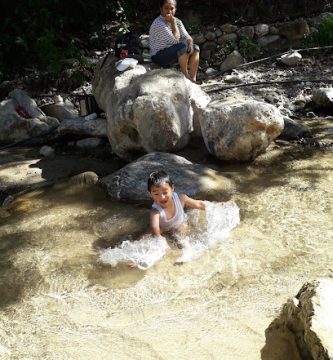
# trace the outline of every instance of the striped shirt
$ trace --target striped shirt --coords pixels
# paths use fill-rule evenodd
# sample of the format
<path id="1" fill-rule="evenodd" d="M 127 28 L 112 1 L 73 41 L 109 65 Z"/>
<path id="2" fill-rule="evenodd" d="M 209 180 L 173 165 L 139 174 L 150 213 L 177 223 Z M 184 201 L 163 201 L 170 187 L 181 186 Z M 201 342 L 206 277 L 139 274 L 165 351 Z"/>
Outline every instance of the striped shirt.
<path id="1" fill-rule="evenodd" d="M 149 33 L 150 56 L 154 56 L 157 52 L 161 50 L 169 47 L 180 42 L 186 43 L 187 40 L 191 38 L 184 26 L 181 20 L 177 18 L 176 19 L 177 24 L 180 35 L 180 40 L 176 39 L 176 38 L 172 32 L 171 24 L 165 21 L 165 20 L 160 14 L 153 22 L 150 28 Z"/>

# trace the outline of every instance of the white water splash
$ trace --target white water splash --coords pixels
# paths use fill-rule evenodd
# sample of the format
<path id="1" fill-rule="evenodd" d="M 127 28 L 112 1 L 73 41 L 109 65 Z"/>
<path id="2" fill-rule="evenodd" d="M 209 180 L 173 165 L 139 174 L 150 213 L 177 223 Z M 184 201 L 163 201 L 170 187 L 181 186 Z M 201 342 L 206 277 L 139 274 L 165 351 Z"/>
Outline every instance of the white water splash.
<path id="1" fill-rule="evenodd" d="M 182 250 L 182 256 L 175 261 L 181 263 L 191 261 L 197 258 L 218 242 L 228 237 L 230 232 L 239 222 L 239 208 L 234 202 L 230 201 L 225 203 L 216 203 L 206 202 L 206 229 L 195 229 L 195 233 L 185 237 L 181 242 L 184 246 Z M 146 270 L 152 266 L 163 257 L 168 247 L 167 240 L 162 236 L 157 238 L 151 237 L 145 239 L 133 241 L 127 240 L 123 241 L 120 245 L 114 248 L 109 248 L 102 251 L 99 259 L 102 263 L 109 264 L 114 267 L 121 263 L 128 263 L 138 267 L 139 269 Z"/>
<path id="2" fill-rule="evenodd" d="M 201 232 L 200 231 L 187 237 L 183 240 L 184 246 L 182 250 L 182 256 L 175 261 L 180 263 L 192 261 L 200 256 L 206 251 L 211 248 L 217 243 L 227 238 L 231 230 L 239 224 L 240 220 L 238 206 L 232 201 L 222 203 L 205 202 L 206 206 L 206 216 L 207 226 L 205 230 Z"/>
<path id="3" fill-rule="evenodd" d="M 169 246 L 165 238 L 161 236 L 159 237 L 150 237 L 145 239 L 133 241 L 127 240 L 123 241 L 120 245 L 114 248 L 109 248 L 102 251 L 99 260 L 105 264 L 109 264 L 114 267 L 118 265 L 118 263 L 127 263 L 137 267 L 142 270 L 148 269 L 164 256 L 166 250 Z"/>

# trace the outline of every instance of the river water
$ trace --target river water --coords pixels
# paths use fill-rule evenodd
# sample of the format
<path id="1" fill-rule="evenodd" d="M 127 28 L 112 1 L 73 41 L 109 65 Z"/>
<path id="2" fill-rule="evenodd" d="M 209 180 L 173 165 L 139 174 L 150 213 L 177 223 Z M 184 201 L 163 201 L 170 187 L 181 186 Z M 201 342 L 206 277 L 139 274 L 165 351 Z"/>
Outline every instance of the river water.
<path id="1" fill-rule="evenodd" d="M 124 236 L 143 232 L 148 224 L 149 204 L 112 201 L 100 187 L 59 184 L 47 189 L 30 192 L 16 199 L 8 209 L 0 211 L 0 314 L 0 359 L 136 359 L 140 360 L 159 359 L 273 359 L 274 349 L 265 348 L 265 331 L 287 299 L 295 295 L 304 282 L 320 277 L 333 276 L 333 224 L 332 220 L 333 180 L 333 163 L 332 150 L 309 149 L 294 145 L 274 145 L 252 164 L 227 165 L 212 161 L 212 166 L 225 172 L 236 181 L 237 189 L 231 197 L 240 209 L 240 223 L 227 237 L 193 261 L 182 265 L 174 265 L 180 251 L 171 247 L 158 262 L 146 271 L 122 265 L 113 268 L 98 262 L 100 250 L 116 244 Z M 333 121 L 309 120 L 309 125 L 316 125 L 317 136 L 331 141 L 333 136 Z M 226 194 L 221 194 L 216 200 L 223 200 Z M 290 354 L 289 359 L 298 358 Z"/>

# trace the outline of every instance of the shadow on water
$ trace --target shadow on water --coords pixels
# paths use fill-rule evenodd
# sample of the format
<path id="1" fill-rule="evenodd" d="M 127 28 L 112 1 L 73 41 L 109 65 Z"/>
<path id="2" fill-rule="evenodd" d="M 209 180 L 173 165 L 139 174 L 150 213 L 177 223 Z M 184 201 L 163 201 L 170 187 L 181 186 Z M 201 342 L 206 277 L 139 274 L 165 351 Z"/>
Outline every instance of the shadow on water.
<path id="1" fill-rule="evenodd" d="M 15 258 L 16 252 L 27 244 L 30 238 L 29 233 L 17 233 L 9 235 L 2 236 L 0 240 L 0 307 L 5 307 L 21 300 L 25 295 L 27 291 L 31 292 L 43 281 L 42 277 L 36 268 L 36 267 L 29 265 L 29 268 L 20 268 L 15 265 Z"/>
<path id="2" fill-rule="evenodd" d="M 116 235 L 114 235 L 107 237 L 101 237 L 95 240 L 92 245 L 94 249 L 98 251 L 109 248 L 113 248 L 120 244 L 125 240 L 134 239 L 139 239 L 141 235 L 142 237 L 143 231 L 132 232 L 129 238 L 129 234 L 128 231 L 122 230 L 123 231 L 119 231 Z"/>
<path id="3" fill-rule="evenodd" d="M 94 265 L 88 276 L 89 281 L 94 285 L 101 285 L 110 288 L 127 288 L 131 287 L 144 278 L 145 272 L 136 268 L 132 268 L 125 264 L 121 264 L 115 267 L 101 263 L 97 260 Z M 100 251 L 110 247 L 113 248 L 122 243 L 124 239 L 128 239 L 128 232 L 124 232 L 110 237 L 99 238 L 93 242 L 93 247 L 98 255 Z M 134 239 L 139 238 L 142 232 L 131 235 Z"/>
<path id="4" fill-rule="evenodd" d="M 72 156 L 59 155 L 51 159 L 50 158 L 42 159 L 29 167 L 34 168 L 38 168 L 42 170 L 42 177 L 47 181 L 53 181 L 58 179 L 76 175 L 84 172 L 91 171 L 95 172 L 98 175 L 103 177 L 115 171 L 124 165 L 124 161 L 114 157 L 110 159 L 107 158 L 103 159 L 86 156 L 86 157 L 76 155 Z"/>
<path id="5" fill-rule="evenodd" d="M 146 272 L 137 268 L 132 268 L 128 265 L 124 264 L 119 265 L 113 268 L 109 265 L 105 265 L 100 263 L 97 263 L 88 274 L 88 279 L 92 285 L 100 285 L 109 288 L 119 289 L 122 288 L 128 288 L 132 287 L 139 282 L 145 277 Z"/>
<path id="6" fill-rule="evenodd" d="M 128 288 L 133 286 L 138 282 L 143 279 L 145 275 L 145 271 L 143 271 L 125 264 L 118 264 L 115 268 L 107 264 L 100 263 L 97 258 L 93 267 L 88 276 L 90 282 L 95 285 L 100 285 L 112 288 Z M 92 245 L 97 255 L 104 249 L 113 248 L 121 244 L 125 240 L 130 240 L 139 239 L 142 235 L 144 231 L 131 232 L 130 237 L 128 230 L 123 230 L 119 229 L 116 234 L 109 236 L 101 237 L 95 240 Z"/>
<path id="7" fill-rule="evenodd" d="M 285 149 L 278 149 L 275 154 L 271 151 L 269 159 L 266 160 L 264 154 L 247 167 L 248 177 L 242 177 L 241 181 L 237 183 L 237 188 L 240 193 L 254 194 L 262 192 L 263 189 L 282 186 L 288 184 L 291 176 L 298 176 L 303 180 L 309 182 L 313 188 L 318 182 L 322 172 L 330 171 L 333 169 L 327 168 L 323 168 L 320 164 L 319 151 L 311 149 L 302 149 L 296 145 Z M 312 164 L 308 166 L 304 165 L 301 169 L 293 168 L 293 162 L 311 160 Z M 314 168 L 313 164 L 314 158 L 318 158 L 318 163 Z"/>

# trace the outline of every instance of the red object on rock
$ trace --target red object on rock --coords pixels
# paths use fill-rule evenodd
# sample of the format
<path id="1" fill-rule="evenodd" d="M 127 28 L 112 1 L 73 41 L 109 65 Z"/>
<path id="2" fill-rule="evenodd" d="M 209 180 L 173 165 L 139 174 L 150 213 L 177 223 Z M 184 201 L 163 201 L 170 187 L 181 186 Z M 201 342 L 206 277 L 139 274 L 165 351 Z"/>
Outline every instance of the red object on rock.
<path id="1" fill-rule="evenodd" d="M 20 106 L 16 107 L 16 112 L 22 117 L 26 119 L 31 119 L 32 117 L 23 106 Z"/>
<path id="2" fill-rule="evenodd" d="M 128 50 L 124 49 L 122 49 L 120 53 L 120 58 L 122 59 L 127 58 L 128 54 Z"/>

